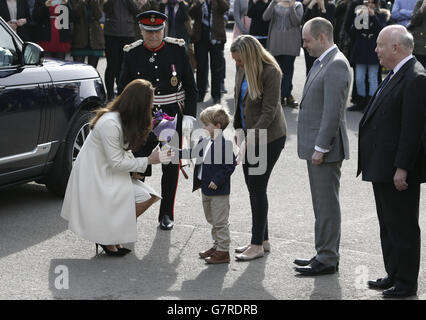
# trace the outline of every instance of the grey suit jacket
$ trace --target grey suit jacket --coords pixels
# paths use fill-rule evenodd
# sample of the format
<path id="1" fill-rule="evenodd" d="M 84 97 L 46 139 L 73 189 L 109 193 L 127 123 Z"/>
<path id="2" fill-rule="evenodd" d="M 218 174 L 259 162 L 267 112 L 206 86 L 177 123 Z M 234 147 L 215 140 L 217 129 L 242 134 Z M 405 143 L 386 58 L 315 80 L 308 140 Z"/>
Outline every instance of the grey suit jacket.
<path id="1" fill-rule="evenodd" d="M 306 160 L 311 160 L 315 146 L 330 150 L 329 152 L 324 155 L 324 162 L 336 162 L 345 159 L 349 159 L 349 143 L 346 130 L 345 107 L 347 102 L 352 80 L 349 63 L 343 54 L 336 47 L 326 55 L 322 60 L 319 66 L 311 73 L 306 81 L 300 106 L 298 121 L 298 152 L 299 158 Z"/>

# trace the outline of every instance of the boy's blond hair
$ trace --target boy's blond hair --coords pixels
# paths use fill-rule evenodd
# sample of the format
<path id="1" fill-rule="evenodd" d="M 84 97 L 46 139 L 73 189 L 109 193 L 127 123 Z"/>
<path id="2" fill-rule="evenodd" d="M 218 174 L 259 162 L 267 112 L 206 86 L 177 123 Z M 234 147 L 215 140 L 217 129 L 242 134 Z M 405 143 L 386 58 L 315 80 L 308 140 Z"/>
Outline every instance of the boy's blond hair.
<path id="1" fill-rule="evenodd" d="M 217 104 L 217 105 L 212 106 L 207 108 L 202 111 L 200 115 L 200 119 L 204 124 L 208 124 L 210 123 L 216 126 L 219 124 L 221 125 L 221 129 L 225 129 L 231 121 L 231 117 L 229 111 L 226 107 Z"/>

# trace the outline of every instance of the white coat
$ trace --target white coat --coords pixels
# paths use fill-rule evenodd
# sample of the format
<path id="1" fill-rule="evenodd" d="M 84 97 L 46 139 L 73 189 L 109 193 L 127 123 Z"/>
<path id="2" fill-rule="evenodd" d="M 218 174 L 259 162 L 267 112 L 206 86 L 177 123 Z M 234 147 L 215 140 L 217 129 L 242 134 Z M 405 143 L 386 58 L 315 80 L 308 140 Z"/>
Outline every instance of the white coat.
<path id="1" fill-rule="evenodd" d="M 61 216 L 69 222 L 69 229 L 87 240 L 106 245 L 135 242 L 137 236 L 135 198 L 135 193 L 145 193 L 144 201 L 149 200 L 151 194 L 160 197 L 151 187 L 137 180 L 133 183 L 129 172 L 144 172 L 148 163 L 147 158 L 135 158 L 131 151 L 124 151 L 123 136 L 119 112 L 109 112 L 101 116 L 88 136 L 75 162 L 68 183 L 62 209 Z"/>

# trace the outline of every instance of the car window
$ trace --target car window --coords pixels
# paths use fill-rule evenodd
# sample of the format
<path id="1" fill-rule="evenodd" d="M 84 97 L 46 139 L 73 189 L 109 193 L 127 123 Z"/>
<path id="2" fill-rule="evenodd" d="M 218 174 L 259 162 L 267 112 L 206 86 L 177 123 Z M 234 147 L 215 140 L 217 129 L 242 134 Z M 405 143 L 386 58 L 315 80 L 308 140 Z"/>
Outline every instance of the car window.
<path id="1" fill-rule="evenodd" d="M 13 65 L 17 64 L 18 59 L 14 43 L 10 34 L 3 29 L 0 29 L 0 67 L 10 66 Z"/>

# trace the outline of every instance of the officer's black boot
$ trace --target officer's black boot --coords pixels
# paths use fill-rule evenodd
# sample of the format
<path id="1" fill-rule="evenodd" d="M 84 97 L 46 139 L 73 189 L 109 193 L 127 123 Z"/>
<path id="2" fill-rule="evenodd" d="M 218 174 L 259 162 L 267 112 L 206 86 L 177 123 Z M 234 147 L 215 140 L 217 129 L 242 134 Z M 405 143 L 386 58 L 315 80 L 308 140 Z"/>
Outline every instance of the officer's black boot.
<path id="1" fill-rule="evenodd" d="M 173 222 L 168 215 L 164 215 L 161 220 L 160 223 L 160 229 L 163 230 L 171 230 L 173 228 L 174 224 Z"/>

